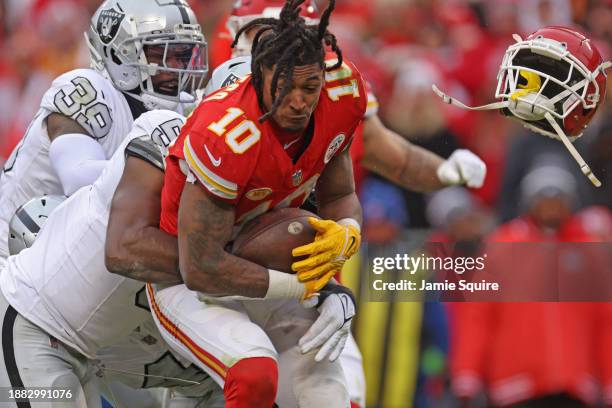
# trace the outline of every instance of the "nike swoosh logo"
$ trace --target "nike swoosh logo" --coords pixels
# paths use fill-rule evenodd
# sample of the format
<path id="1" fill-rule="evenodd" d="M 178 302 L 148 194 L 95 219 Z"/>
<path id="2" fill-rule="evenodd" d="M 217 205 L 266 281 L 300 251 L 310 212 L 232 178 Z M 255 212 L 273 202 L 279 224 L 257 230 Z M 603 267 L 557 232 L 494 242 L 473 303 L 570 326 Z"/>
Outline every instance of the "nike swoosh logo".
<path id="1" fill-rule="evenodd" d="M 294 144 L 300 140 L 300 138 L 298 138 L 290 142 L 283 145 L 283 147 L 285 150 L 289 148 L 290 146 Z"/>
<path id="2" fill-rule="evenodd" d="M 209 150 L 205 144 L 204 147 L 204 148 L 210 160 L 215 167 L 219 167 L 221 163 L 221 158 L 215 159 L 214 157 Z"/>
<path id="3" fill-rule="evenodd" d="M 355 243 L 356 243 L 356 241 L 355 237 L 350 237 L 350 243 L 347 248 L 345 252 L 350 252 L 350 251 Z"/>
<path id="4" fill-rule="evenodd" d="M 234 67 L 245 63 L 245 61 L 241 61 L 241 62 L 234 63 L 229 65 L 228 69 L 230 69 Z"/>

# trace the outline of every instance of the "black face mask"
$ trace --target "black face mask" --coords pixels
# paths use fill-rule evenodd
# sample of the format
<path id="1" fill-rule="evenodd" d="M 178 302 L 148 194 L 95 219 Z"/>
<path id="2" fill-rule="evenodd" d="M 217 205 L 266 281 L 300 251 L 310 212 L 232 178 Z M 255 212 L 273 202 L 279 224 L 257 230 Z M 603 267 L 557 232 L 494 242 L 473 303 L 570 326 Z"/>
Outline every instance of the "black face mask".
<path id="1" fill-rule="evenodd" d="M 475 256 L 479 254 L 481 249 L 482 243 L 480 239 L 474 239 L 472 240 L 462 240 L 456 241 L 453 250 L 453 256 Z"/>

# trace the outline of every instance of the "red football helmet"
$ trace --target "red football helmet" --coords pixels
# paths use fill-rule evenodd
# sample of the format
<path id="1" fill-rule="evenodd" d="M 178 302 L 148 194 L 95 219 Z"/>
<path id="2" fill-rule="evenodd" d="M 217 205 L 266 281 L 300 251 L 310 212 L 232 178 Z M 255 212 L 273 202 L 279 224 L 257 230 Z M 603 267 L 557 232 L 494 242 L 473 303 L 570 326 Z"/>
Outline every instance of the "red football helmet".
<path id="1" fill-rule="evenodd" d="M 239 29 L 251 21 L 258 18 L 278 18 L 281 10 L 286 2 L 285 0 L 236 0 L 231 14 L 228 20 L 228 29 L 234 38 Z M 301 7 L 301 16 L 305 19 L 307 24 L 314 24 L 318 23 L 320 17 L 315 0 L 305 0 Z M 233 52 L 233 57 L 250 54 L 251 44 L 246 38 L 246 35 L 241 37 Z"/>
<path id="2" fill-rule="evenodd" d="M 612 66 L 611 62 L 603 60 L 599 51 L 589 39 L 575 30 L 563 27 L 550 26 L 540 29 L 531 34 L 525 40 L 514 34 L 515 43 L 506 50 L 497 78 L 498 80 L 495 96 L 501 100 L 495 103 L 477 107 L 468 107 L 457 100 L 444 94 L 434 85 L 433 90 L 446 102 L 463 108 L 479 110 L 502 109 L 503 113 L 522 122 L 524 126 L 536 132 L 562 141 L 581 168 L 582 172 L 597 186 L 601 185 L 582 158 L 571 143 L 579 137 L 590 122 L 599 106 L 605 98 L 607 76 L 605 70 Z"/>
<path id="3" fill-rule="evenodd" d="M 606 76 L 605 69 L 610 66 L 610 62 L 604 62 L 599 51 L 589 39 L 577 31 L 563 27 L 545 27 L 531 34 L 524 40 L 518 41 L 507 49 L 498 76 L 498 87 L 495 96 L 511 102 L 505 112 L 524 121 L 525 125 L 535 131 L 558 139 L 559 135 L 554 126 L 545 116 L 549 113 L 564 133 L 572 141 L 580 136 L 605 98 L 606 86 Z"/>

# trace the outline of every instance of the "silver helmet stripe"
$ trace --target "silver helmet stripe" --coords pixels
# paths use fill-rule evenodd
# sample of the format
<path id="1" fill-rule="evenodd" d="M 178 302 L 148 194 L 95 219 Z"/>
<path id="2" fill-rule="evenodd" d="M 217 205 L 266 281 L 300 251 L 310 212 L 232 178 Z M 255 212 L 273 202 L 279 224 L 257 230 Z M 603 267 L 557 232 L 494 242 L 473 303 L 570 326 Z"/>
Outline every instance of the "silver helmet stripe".
<path id="1" fill-rule="evenodd" d="M 181 0 L 174 0 L 174 2 L 177 6 L 181 15 L 184 24 L 190 24 L 190 21 L 189 16 L 186 10 L 184 5 Z"/>
<path id="2" fill-rule="evenodd" d="M 26 211 L 18 211 L 15 215 L 23 224 L 29 231 L 35 234 L 39 232 L 41 226 L 35 222 Z"/>

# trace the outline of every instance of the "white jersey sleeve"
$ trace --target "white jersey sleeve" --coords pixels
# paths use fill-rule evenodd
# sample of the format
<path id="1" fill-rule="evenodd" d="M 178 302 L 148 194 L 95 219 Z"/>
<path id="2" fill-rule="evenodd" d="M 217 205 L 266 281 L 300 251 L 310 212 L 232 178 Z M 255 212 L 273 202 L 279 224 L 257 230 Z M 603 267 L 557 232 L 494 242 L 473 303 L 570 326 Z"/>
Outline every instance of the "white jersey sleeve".
<path id="1" fill-rule="evenodd" d="M 94 358 L 99 349 L 110 345 L 127 335 L 145 319 L 150 317 L 143 283 L 110 273 L 106 270 L 104 257 L 106 233 L 112 199 L 125 167 L 127 150 L 134 148 L 134 141 L 144 151 L 142 159 L 149 160 L 148 154 L 156 162 L 170 143 L 175 140 L 185 119 L 176 113 L 167 111 L 151 111 L 140 116 L 118 150 L 109 161 L 99 179 L 90 187 L 81 189 L 65 201 L 52 212 L 33 245 L 14 256 L 8 258 L 6 267 L 0 275 L 0 289 L 8 301 L 19 313 L 51 335 L 89 357 Z"/>
<path id="2" fill-rule="evenodd" d="M 135 121 L 132 129 L 122 145 L 111 159 L 99 178 L 93 185 L 93 189 L 99 196 L 98 202 L 103 203 L 109 211 L 111 201 L 124 169 L 126 156 L 135 156 L 145 161 L 165 172 L 165 159 L 168 153 L 168 148 L 178 136 L 186 119 L 181 115 L 172 111 L 164 110 L 156 110 L 144 113 Z"/>
<path id="3" fill-rule="evenodd" d="M 112 83 L 92 69 L 78 69 L 62 75 L 53 81 L 51 86 L 42 99 L 40 108 L 20 142 L 6 162 L 0 177 L 0 258 L 6 258 L 8 254 L 8 222 L 18 208 L 31 199 L 44 195 L 63 195 L 62 185 L 53 169 L 48 155 L 50 142 L 47 132 L 46 117 L 53 112 L 65 115 L 80 123 L 101 146 L 107 159 L 111 157 L 132 127 L 133 119 L 131 111 L 125 96 L 113 87 Z"/>

